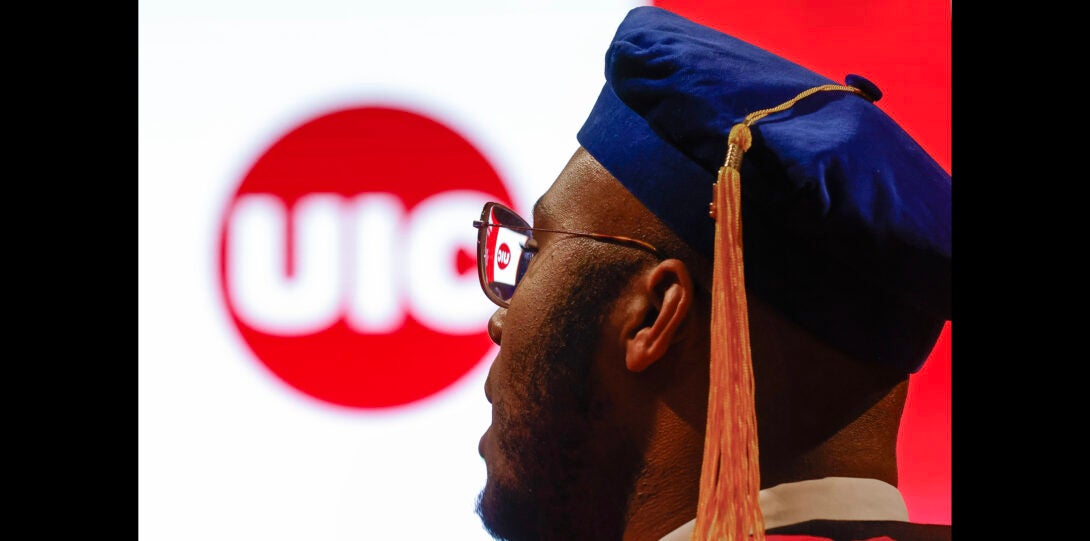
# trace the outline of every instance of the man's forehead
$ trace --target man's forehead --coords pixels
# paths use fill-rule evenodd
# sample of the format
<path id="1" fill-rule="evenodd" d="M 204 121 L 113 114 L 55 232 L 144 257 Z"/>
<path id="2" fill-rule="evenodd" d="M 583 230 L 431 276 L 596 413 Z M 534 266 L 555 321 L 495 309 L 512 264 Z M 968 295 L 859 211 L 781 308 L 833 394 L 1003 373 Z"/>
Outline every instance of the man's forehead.
<path id="1" fill-rule="evenodd" d="M 618 197 L 625 195 L 626 191 L 585 149 L 579 148 L 545 193 L 535 203 L 533 209 L 533 219 L 536 226 L 539 221 L 544 221 L 555 227 L 563 225 L 567 227 L 588 227 L 594 225 L 598 216 L 618 213 Z"/>

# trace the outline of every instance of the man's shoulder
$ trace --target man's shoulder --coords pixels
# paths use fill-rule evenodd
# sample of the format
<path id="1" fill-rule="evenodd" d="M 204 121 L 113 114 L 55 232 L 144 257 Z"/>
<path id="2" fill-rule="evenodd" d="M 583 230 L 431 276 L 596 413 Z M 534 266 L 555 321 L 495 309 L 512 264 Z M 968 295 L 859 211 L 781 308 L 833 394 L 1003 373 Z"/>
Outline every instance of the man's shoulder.
<path id="1" fill-rule="evenodd" d="M 814 520 L 766 530 L 766 541 L 942 541 L 950 541 L 952 526 L 939 524 L 924 524 L 896 521 L 854 521 L 832 520 Z"/>

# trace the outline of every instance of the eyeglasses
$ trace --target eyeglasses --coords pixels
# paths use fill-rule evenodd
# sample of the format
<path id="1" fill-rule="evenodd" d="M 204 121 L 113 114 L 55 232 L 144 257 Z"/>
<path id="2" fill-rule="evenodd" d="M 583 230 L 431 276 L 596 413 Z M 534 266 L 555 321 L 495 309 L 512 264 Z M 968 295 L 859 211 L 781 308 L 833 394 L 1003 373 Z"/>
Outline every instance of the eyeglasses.
<path id="1" fill-rule="evenodd" d="M 499 203 L 489 202 L 484 205 L 480 220 L 473 221 L 473 226 L 478 229 L 477 250 L 478 276 L 483 290 L 489 299 L 500 307 L 507 308 L 517 286 L 523 277 L 536 250 L 527 246 L 535 231 L 565 234 L 610 242 L 632 245 L 650 251 L 659 257 L 663 257 L 657 248 L 647 242 L 628 237 L 595 233 L 579 232 L 531 227 L 527 222 L 511 209 Z"/>

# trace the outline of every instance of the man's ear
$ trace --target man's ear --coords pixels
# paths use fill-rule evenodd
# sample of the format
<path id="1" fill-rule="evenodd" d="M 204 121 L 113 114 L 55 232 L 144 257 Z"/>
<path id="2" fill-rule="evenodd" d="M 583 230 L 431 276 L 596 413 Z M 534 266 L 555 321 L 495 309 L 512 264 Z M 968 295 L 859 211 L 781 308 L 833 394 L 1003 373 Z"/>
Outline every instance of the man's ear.
<path id="1" fill-rule="evenodd" d="M 629 332 L 625 342 L 626 368 L 639 373 L 664 356 L 669 347 L 681 337 L 679 331 L 691 308 L 694 293 L 692 281 L 687 266 L 680 259 L 666 259 L 660 263 L 645 276 L 640 292 L 647 299 L 639 323 Z"/>

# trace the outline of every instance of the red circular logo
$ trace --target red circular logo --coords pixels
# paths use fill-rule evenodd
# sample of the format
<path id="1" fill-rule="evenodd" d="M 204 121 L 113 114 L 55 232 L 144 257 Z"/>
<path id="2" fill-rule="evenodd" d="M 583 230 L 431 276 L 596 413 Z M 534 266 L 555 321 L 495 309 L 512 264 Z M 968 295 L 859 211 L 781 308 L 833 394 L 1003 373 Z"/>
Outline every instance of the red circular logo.
<path id="1" fill-rule="evenodd" d="M 497 250 L 496 256 L 497 264 L 500 269 L 506 269 L 511 259 L 511 253 L 507 243 L 502 243 Z"/>
<path id="2" fill-rule="evenodd" d="M 287 384 L 316 399 L 352 408 L 380 408 L 407 404 L 441 391 L 477 365 L 491 346 L 485 328 L 493 307 L 481 292 L 476 273 L 474 220 L 488 199 L 511 205 L 504 182 L 482 153 L 457 132 L 435 120 L 410 111 L 386 107 L 361 107 L 336 111 L 305 122 L 274 142 L 253 164 L 227 206 L 222 221 L 219 251 L 221 290 L 229 314 L 246 344 L 268 369 Z"/>

